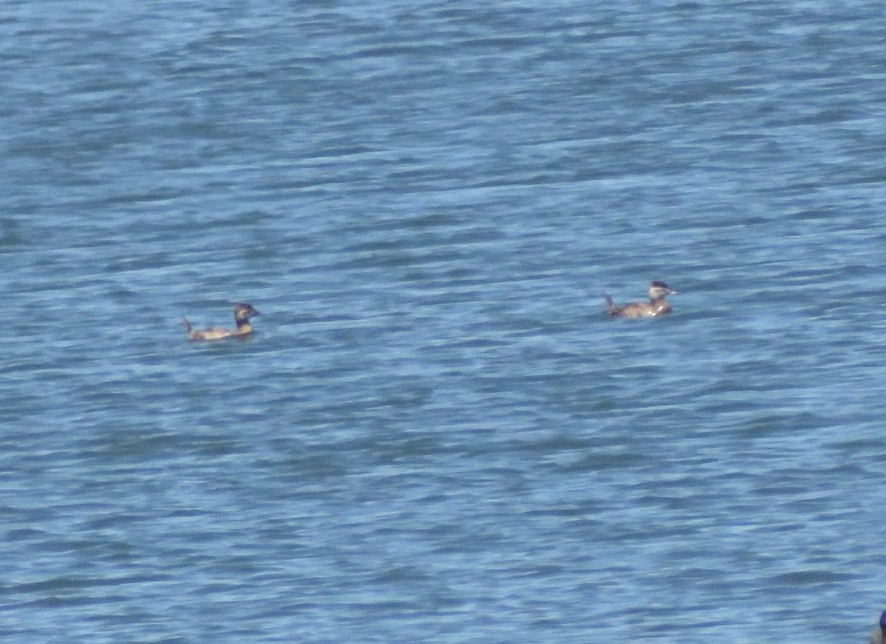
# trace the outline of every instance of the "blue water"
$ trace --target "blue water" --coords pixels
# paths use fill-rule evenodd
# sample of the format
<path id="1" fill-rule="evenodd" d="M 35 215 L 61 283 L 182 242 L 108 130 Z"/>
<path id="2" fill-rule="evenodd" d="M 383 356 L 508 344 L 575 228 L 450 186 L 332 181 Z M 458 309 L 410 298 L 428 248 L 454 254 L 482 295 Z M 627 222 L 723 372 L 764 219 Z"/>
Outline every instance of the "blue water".
<path id="1" fill-rule="evenodd" d="M 863 642 L 886 603 L 882 518 L 886 500 L 886 369 L 882 357 L 886 284 L 886 5 L 876 2 L 530 2 L 224 1 L 127 2 L 10 0 L 0 12 L 0 257 L 0 324 L 6 340 L 0 361 L 0 634 L 6 642 L 434 641 L 553 642 Z M 653 278 L 677 288 L 672 316 L 657 320 L 611 320 L 604 312 L 604 290 L 621 302 L 641 298 Z M 200 326 L 228 324 L 237 300 L 261 310 L 251 340 L 188 344 L 180 315 Z"/>

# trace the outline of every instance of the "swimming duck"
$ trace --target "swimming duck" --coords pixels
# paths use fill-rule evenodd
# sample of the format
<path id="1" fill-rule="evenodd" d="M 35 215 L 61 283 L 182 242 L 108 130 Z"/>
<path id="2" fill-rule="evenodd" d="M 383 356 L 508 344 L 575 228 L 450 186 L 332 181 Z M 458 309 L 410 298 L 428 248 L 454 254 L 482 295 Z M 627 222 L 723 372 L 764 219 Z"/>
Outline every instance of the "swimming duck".
<path id="1" fill-rule="evenodd" d="M 237 326 L 236 331 L 221 327 L 215 327 L 201 331 L 193 330 L 189 321 L 183 316 L 182 321 L 187 331 L 189 340 L 217 340 L 232 337 L 241 337 L 249 335 L 254 331 L 249 323 L 250 318 L 259 315 L 259 312 L 253 308 L 250 304 L 242 303 L 237 303 L 234 309 L 234 318 Z"/>
<path id="2" fill-rule="evenodd" d="M 608 294 L 604 294 L 608 306 L 609 314 L 613 316 L 633 318 L 653 317 L 666 314 L 671 312 L 671 307 L 665 298 L 670 294 L 677 294 L 666 283 L 659 281 L 652 281 L 648 293 L 650 302 L 636 302 L 623 305 L 616 305 Z"/>
<path id="3" fill-rule="evenodd" d="M 878 627 L 875 628 L 870 637 L 870 644 L 886 644 L 886 609 L 881 614 Z"/>

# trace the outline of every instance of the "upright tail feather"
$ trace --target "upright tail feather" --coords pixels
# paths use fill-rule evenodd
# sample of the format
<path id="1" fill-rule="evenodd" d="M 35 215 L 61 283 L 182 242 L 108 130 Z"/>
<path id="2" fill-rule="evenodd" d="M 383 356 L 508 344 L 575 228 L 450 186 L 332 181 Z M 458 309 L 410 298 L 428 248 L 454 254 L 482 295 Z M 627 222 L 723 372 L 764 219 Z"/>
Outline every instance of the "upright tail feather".
<path id="1" fill-rule="evenodd" d="M 192 330 L 192 326 L 188 320 L 187 321 L 186 317 L 182 316 L 182 323 L 189 335 Z"/>
<path id="2" fill-rule="evenodd" d="M 610 315 L 614 315 L 618 312 L 618 308 L 613 301 L 611 297 L 608 293 L 604 293 L 604 297 L 605 297 Z"/>

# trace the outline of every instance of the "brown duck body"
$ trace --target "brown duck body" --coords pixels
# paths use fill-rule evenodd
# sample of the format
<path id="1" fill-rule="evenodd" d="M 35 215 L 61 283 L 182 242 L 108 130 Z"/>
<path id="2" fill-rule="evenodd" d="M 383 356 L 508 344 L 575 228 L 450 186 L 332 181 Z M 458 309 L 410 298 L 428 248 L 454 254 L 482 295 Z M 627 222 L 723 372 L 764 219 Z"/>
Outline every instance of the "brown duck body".
<path id="1" fill-rule="evenodd" d="M 253 330 L 249 322 L 250 318 L 260 314 L 250 304 L 240 303 L 235 306 L 234 315 L 236 325 L 236 329 L 229 329 L 222 327 L 215 327 L 204 330 L 194 330 L 188 320 L 183 317 L 183 323 L 188 333 L 188 340 L 197 341 L 210 341 L 223 339 L 231 337 L 243 337 L 252 334 Z"/>
<path id="2" fill-rule="evenodd" d="M 608 306 L 609 314 L 613 316 L 631 318 L 638 318 L 653 317 L 670 313 L 672 309 L 670 303 L 665 299 L 668 294 L 677 294 L 663 282 L 653 280 L 649 289 L 649 302 L 635 302 L 623 305 L 616 305 L 608 294 L 604 294 Z"/>

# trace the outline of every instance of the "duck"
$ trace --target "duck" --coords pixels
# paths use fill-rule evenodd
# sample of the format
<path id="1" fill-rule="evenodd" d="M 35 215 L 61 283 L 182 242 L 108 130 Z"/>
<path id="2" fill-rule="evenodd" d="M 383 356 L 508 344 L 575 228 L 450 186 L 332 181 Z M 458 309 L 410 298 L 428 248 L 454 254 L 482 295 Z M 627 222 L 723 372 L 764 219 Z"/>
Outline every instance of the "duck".
<path id="1" fill-rule="evenodd" d="M 870 644 L 886 644 L 886 609 L 880 615 L 879 623 L 872 633 L 870 639 Z"/>
<path id="2" fill-rule="evenodd" d="M 637 318 L 654 317 L 671 313 L 671 304 L 665 299 L 667 295 L 678 293 L 672 289 L 663 281 L 652 281 L 648 292 L 650 302 L 635 302 L 623 305 L 616 305 L 608 293 L 603 293 L 608 306 L 608 311 L 611 316 L 631 318 Z"/>
<path id="3" fill-rule="evenodd" d="M 249 319 L 260 314 L 251 304 L 243 303 L 238 303 L 234 308 L 234 317 L 237 328 L 233 330 L 222 327 L 215 327 L 204 330 L 194 330 L 191 324 L 186 317 L 182 317 L 182 323 L 186 330 L 188 340 L 195 341 L 210 341 L 219 340 L 231 337 L 244 337 L 252 334 L 253 330 Z"/>

